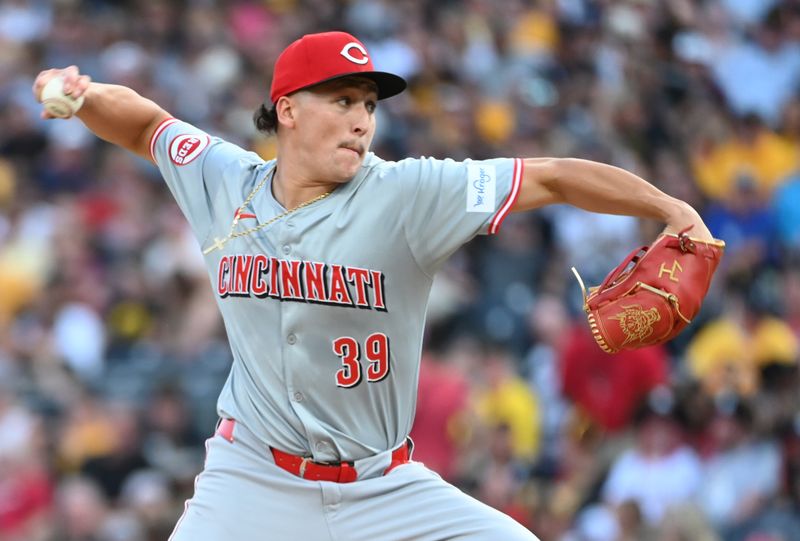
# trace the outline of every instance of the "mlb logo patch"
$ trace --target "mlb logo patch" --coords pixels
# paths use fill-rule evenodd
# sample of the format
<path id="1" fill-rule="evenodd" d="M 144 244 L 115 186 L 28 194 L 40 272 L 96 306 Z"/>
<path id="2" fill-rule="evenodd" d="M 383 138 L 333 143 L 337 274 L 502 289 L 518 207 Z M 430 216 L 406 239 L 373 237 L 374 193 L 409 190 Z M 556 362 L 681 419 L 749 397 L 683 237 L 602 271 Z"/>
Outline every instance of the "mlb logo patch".
<path id="1" fill-rule="evenodd" d="M 476 212 L 489 213 L 494 212 L 495 208 L 496 182 L 496 171 L 495 166 L 483 164 L 474 164 L 470 163 L 467 168 L 467 187 L 466 212 Z"/>

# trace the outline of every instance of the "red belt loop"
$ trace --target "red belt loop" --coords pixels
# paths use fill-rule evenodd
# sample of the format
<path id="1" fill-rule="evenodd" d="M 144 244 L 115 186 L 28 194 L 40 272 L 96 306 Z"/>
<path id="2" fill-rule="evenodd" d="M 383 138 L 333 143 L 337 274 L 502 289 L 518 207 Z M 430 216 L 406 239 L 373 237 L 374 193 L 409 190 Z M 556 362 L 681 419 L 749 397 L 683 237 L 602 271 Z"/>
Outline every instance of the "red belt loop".
<path id="1" fill-rule="evenodd" d="M 236 421 L 233 419 L 221 419 L 218 424 L 216 432 L 218 434 L 231 443 L 235 442 L 234 441 L 233 433 Z"/>
<path id="2" fill-rule="evenodd" d="M 341 464 L 339 474 L 338 483 L 348 483 L 353 482 L 357 480 L 357 472 L 354 466 L 346 462 Z"/>
<path id="3" fill-rule="evenodd" d="M 404 445 L 392 452 L 390 465 L 384 470 L 383 475 L 386 475 L 396 467 L 409 462 L 411 459 L 414 444 L 410 437 L 408 437 Z"/>

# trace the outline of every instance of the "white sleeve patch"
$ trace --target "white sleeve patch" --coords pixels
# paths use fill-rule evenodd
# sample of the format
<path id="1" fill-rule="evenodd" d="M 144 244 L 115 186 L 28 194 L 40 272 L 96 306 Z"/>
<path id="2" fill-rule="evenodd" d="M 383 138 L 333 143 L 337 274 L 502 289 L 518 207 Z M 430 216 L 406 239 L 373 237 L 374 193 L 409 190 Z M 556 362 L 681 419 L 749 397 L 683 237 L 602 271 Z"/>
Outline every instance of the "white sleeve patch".
<path id="1" fill-rule="evenodd" d="M 178 166 L 187 165 L 200 155 L 205 148 L 210 144 L 210 138 L 206 135 L 181 134 L 173 138 L 169 146 L 169 151 L 170 157 L 173 163 Z"/>
<path id="2" fill-rule="evenodd" d="M 495 211 L 496 179 L 496 170 L 494 165 L 478 164 L 468 164 L 467 173 L 467 187 L 466 212 L 478 212 L 489 213 Z"/>

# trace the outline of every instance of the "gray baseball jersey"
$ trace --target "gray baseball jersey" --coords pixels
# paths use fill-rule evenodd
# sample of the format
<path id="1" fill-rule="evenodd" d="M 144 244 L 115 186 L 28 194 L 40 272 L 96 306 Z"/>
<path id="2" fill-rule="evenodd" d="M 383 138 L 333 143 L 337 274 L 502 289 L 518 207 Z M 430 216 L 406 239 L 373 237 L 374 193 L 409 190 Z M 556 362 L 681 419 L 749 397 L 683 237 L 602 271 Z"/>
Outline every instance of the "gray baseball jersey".
<path id="1" fill-rule="evenodd" d="M 254 234 L 234 239 L 205 257 L 235 360 L 218 402 L 219 415 L 237 419 L 262 442 L 289 453 L 312 456 L 315 461 L 357 460 L 397 447 L 406 439 L 414 419 L 419 365 L 427 303 L 433 277 L 448 256 L 478 233 L 496 233 L 519 191 L 523 163 L 518 158 L 460 162 L 427 158 L 389 162 L 369 153 L 354 179 L 337 187 L 328 197 L 293 212 Z M 276 164 L 173 118 L 159 125 L 151 141 L 151 154 L 203 248 L 228 235 L 234 215 L 256 185 L 274 172 Z M 251 228 L 286 211 L 273 197 L 269 180 L 240 216 L 239 229 Z"/>

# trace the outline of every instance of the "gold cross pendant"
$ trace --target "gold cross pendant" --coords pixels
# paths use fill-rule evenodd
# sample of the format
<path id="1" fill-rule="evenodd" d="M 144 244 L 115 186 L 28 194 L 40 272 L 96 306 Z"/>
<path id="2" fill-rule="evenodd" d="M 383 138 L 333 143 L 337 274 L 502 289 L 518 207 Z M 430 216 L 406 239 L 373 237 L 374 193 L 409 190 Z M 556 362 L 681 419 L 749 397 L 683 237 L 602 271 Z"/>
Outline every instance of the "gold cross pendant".
<path id="1" fill-rule="evenodd" d="M 214 237 L 214 243 L 203 251 L 203 254 L 206 255 L 213 251 L 217 249 L 222 249 L 226 243 L 228 239 L 222 239 L 218 237 Z"/>

